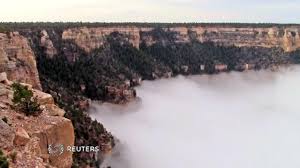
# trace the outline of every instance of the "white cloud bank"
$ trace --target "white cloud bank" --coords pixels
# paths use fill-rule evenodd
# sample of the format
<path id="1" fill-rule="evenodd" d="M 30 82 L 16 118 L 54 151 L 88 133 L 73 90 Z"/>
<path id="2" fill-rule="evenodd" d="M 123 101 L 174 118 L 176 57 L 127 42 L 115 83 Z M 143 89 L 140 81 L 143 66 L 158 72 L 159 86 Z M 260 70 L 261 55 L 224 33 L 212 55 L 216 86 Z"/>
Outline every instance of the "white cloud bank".
<path id="1" fill-rule="evenodd" d="M 179 77 L 175 79 L 162 80 L 153 82 L 145 82 L 138 90 L 138 94 L 142 97 L 142 101 L 137 104 L 133 103 L 125 107 L 112 106 L 107 104 L 101 106 L 95 105 L 90 114 L 104 124 L 106 128 L 121 140 L 122 145 L 120 145 L 121 155 L 117 155 L 107 162 L 114 168 L 204 168 L 300 168 L 300 162 L 300 89 L 300 68 L 295 66 L 293 70 L 284 70 L 276 73 L 267 71 L 223 74 L 210 76 Z"/>

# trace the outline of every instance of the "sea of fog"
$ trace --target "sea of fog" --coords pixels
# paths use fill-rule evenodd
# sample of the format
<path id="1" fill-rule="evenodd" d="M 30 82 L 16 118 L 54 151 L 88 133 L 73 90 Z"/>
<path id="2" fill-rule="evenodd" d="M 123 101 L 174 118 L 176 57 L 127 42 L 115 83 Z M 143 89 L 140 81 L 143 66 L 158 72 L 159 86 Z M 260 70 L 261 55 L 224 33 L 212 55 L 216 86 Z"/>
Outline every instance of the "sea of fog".
<path id="1" fill-rule="evenodd" d="M 223 73 L 216 75 L 206 75 L 185 77 L 181 76 L 171 79 L 166 79 L 154 81 L 145 81 L 141 86 L 136 88 L 141 100 L 122 106 L 107 104 L 93 104 L 90 110 L 91 116 L 104 124 L 107 129 L 120 140 L 112 156 L 105 161 L 104 165 L 110 165 L 114 168 L 300 168 L 300 67 L 294 66 L 289 68 L 284 68 L 277 72 L 267 71 L 256 71 Z"/>

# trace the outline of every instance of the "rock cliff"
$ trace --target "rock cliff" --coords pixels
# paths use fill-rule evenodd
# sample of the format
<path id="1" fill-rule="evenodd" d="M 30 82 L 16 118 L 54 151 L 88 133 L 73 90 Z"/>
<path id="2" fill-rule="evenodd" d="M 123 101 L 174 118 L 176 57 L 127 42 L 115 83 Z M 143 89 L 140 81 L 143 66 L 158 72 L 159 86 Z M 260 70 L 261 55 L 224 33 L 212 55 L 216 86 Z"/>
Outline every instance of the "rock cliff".
<path id="1" fill-rule="evenodd" d="M 33 87 L 37 89 L 41 89 L 41 87 L 37 68 L 35 56 L 26 38 L 22 36 L 17 32 L 12 32 L 4 34 L 0 32 L 0 71 L 3 72 L 3 71 L 7 72 L 8 78 L 9 80 L 22 82 L 27 83 L 33 85 Z"/>
<path id="2" fill-rule="evenodd" d="M 40 45 L 40 46 L 45 48 L 45 51 L 48 57 L 49 56 L 51 58 L 58 53 L 57 52 L 57 51 L 53 44 L 53 42 L 51 41 L 49 36 L 46 30 L 42 30 L 40 34 L 41 34 Z"/>
<path id="3" fill-rule="evenodd" d="M 299 34 L 300 30 L 300 27 L 293 27 L 279 28 L 275 27 L 265 28 L 228 28 L 198 27 L 194 27 L 188 30 L 192 32 L 199 41 L 203 42 L 207 41 L 211 41 L 223 45 L 232 45 L 240 47 L 244 46 L 251 47 L 251 46 L 258 47 L 265 47 L 269 48 L 274 47 L 279 47 L 283 49 L 287 52 L 294 51 L 300 47 L 300 38 Z M 184 37 L 186 32 L 178 31 L 180 35 Z"/>
<path id="4" fill-rule="evenodd" d="M 87 52 L 89 52 L 93 50 L 93 49 L 100 48 L 105 42 L 106 37 L 112 33 L 115 32 L 126 35 L 126 39 L 135 47 L 139 48 L 140 40 L 140 29 L 136 27 L 129 27 L 125 26 L 127 27 L 118 27 L 98 28 L 85 28 L 87 27 L 69 29 L 65 30 L 62 35 L 62 39 L 65 40 L 74 40 L 77 45 L 81 47 Z"/>
<path id="5" fill-rule="evenodd" d="M 56 167 L 67 168 L 72 166 L 72 152 L 65 152 L 58 156 L 49 154 L 48 149 L 49 145 L 54 144 L 62 144 L 65 146 L 73 146 L 75 138 L 74 135 L 74 129 L 71 121 L 63 117 L 64 111 L 55 105 L 52 96 L 38 90 L 33 89 L 34 97 L 36 97 L 44 112 L 37 116 L 27 116 L 13 108 L 12 98 L 13 96 L 13 92 L 11 86 L 10 87 L 11 82 L 2 77 L 0 85 L 0 125 L 1 129 L 0 140 L 0 147 L 10 157 L 10 167 L 21 167 L 25 168 L 38 167 Z M 30 85 L 26 85 L 30 88 Z"/>
<path id="6" fill-rule="evenodd" d="M 181 43 L 186 43 L 192 40 L 197 40 L 201 42 L 213 42 L 222 45 L 228 46 L 233 45 L 239 47 L 266 47 L 268 48 L 275 47 L 283 48 L 286 52 L 290 52 L 300 48 L 300 38 L 299 34 L 300 30 L 300 26 L 280 27 L 257 28 L 245 27 L 235 27 L 201 26 L 189 26 L 183 27 L 175 27 L 163 28 L 164 31 L 175 33 L 175 37 L 174 42 Z M 77 28 L 72 28 L 65 30 L 62 35 L 62 40 L 72 40 L 79 46 L 87 52 L 89 52 L 96 48 L 100 48 L 105 42 L 105 37 L 114 32 L 118 32 L 126 35 L 127 40 L 135 47 L 139 48 L 140 44 L 144 41 L 147 45 L 151 45 L 157 42 L 154 36 L 148 33 L 156 29 L 152 27 L 118 26 L 120 27 L 105 27 L 89 28 L 85 27 Z"/>

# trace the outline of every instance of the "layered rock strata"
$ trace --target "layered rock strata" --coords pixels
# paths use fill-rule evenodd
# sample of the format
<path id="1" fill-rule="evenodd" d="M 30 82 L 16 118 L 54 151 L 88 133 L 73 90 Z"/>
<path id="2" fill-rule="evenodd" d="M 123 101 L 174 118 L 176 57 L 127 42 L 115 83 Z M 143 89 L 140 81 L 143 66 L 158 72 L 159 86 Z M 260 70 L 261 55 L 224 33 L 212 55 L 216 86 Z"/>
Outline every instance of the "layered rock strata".
<path id="1" fill-rule="evenodd" d="M 6 72 L 9 80 L 21 82 L 30 84 L 37 89 L 41 89 L 41 87 L 37 68 L 35 56 L 26 38 L 22 36 L 17 32 L 12 32 L 4 34 L 0 32 L 0 72 Z"/>
<path id="2" fill-rule="evenodd" d="M 161 28 L 167 32 L 171 32 L 175 33 L 175 37 L 174 42 L 181 43 L 186 43 L 192 40 L 197 40 L 201 42 L 213 42 L 224 46 L 233 45 L 239 47 L 267 47 L 265 48 L 277 47 L 281 48 L 288 52 L 294 51 L 300 47 L 300 38 L 299 34 L 300 30 L 300 26 L 280 27 L 257 28 L 241 27 L 219 27 L 195 26 L 185 27 L 179 27 Z M 88 28 L 86 27 L 66 29 L 62 35 L 62 40 L 72 40 L 80 47 L 87 52 L 91 52 L 93 50 L 101 47 L 105 42 L 105 37 L 112 33 L 117 32 L 126 35 L 126 39 L 135 47 L 139 48 L 140 44 L 143 42 L 149 45 L 156 43 L 157 39 L 148 33 L 156 29 L 152 27 L 144 27 L 144 28 L 132 26 L 120 26 L 118 27 L 106 27 Z"/>

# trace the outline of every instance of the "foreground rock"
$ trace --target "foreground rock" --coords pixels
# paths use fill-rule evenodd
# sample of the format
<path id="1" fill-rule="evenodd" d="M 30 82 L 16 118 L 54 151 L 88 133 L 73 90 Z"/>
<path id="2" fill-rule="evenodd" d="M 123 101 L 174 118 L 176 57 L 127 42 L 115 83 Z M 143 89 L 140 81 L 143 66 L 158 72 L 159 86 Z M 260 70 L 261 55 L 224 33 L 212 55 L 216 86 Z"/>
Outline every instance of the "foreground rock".
<path id="1" fill-rule="evenodd" d="M 29 168 L 36 167 L 43 168 L 50 167 L 69 168 L 72 164 L 72 153 L 64 151 L 61 155 L 50 155 L 48 151 L 49 145 L 56 144 L 61 144 L 65 146 L 73 146 L 75 141 L 74 130 L 72 123 L 70 120 L 63 117 L 64 111 L 55 105 L 52 96 L 37 90 L 34 91 L 34 95 L 43 106 L 43 112 L 36 117 L 34 116 L 25 116 L 24 114 L 13 109 L 11 99 L 14 96 L 10 86 L 2 83 L 0 83 L 0 90 L 5 90 L 7 94 L 2 94 L 0 97 L 0 105 L 1 109 L 0 114 L 0 126 L 1 130 L 0 137 L 0 148 L 3 149 L 5 154 L 10 157 L 9 159 L 10 163 L 10 167 L 16 167 Z"/>
<path id="2" fill-rule="evenodd" d="M 30 138 L 27 132 L 21 127 L 17 127 L 19 128 L 16 128 L 14 141 L 14 145 L 17 146 L 23 146 L 27 144 L 30 140 Z"/>
<path id="3" fill-rule="evenodd" d="M 84 98 L 75 94 L 70 94 L 69 90 L 65 88 L 59 87 L 54 83 L 49 80 L 43 85 L 45 91 L 50 92 L 56 103 L 60 104 L 60 107 L 65 109 L 65 117 L 69 118 L 72 121 L 76 135 L 75 140 L 75 146 L 86 146 L 87 144 L 93 146 L 98 146 L 101 151 L 97 153 L 93 152 L 88 153 L 86 152 L 77 152 L 73 154 L 73 167 L 81 167 L 85 168 L 92 167 L 97 167 L 107 156 L 111 154 L 112 149 L 113 149 L 115 144 L 115 140 L 111 133 L 106 130 L 102 124 L 96 121 L 91 119 L 87 112 L 83 111 L 90 105 L 90 100 Z"/>
<path id="4" fill-rule="evenodd" d="M 15 136 L 13 128 L 11 127 L 1 119 L 0 122 L 0 140 L 1 148 L 5 150 L 9 150 L 13 148 L 13 143 Z"/>

